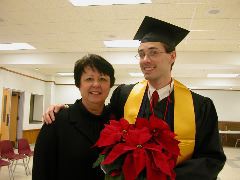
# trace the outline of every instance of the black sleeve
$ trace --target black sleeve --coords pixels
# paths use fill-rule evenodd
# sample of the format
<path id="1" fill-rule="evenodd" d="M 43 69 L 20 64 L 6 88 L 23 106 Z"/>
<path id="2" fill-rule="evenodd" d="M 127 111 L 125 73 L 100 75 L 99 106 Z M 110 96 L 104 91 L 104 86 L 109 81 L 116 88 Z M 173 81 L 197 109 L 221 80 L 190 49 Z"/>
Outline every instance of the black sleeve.
<path id="1" fill-rule="evenodd" d="M 195 102 L 194 107 L 195 107 L 196 123 L 196 138 L 195 147 L 192 159 L 188 160 L 185 162 L 179 165 L 175 168 L 176 175 L 176 180 L 187 180 L 191 179 L 198 180 L 212 180 L 217 179 L 217 175 L 222 169 L 225 163 L 226 159 L 220 140 L 219 136 L 218 123 L 218 119 L 214 104 L 209 98 L 204 98 L 203 103 L 199 103 L 199 101 Z"/>
<path id="2" fill-rule="evenodd" d="M 39 135 L 38 135 L 34 150 L 33 164 L 32 175 L 32 180 L 49 180 L 58 179 L 57 176 L 56 169 L 57 171 L 57 149 L 56 128 L 56 123 L 55 121 L 50 125 L 48 125 L 44 124 L 41 129 Z"/>
<path id="3" fill-rule="evenodd" d="M 127 99 L 134 85 L 134 84 L 129 85 L 121 84 L 115 89 L 111 97 L 109 106 L 110 106 L 112 112 L 118 120 L 124 116 L 124 107 Z"/>
<path id="4" fill-rule="evenodd" d="M 118 119 L 120 119 L 124 112 L 123 111 L 124 108 L 122 108 L 123 105 L 118 104 L 120 103 L 121 89 L 124 85 L 119 85 L 113 92 L 111 97 L 109 106 L 111 110 L 111 111 L 115 116 Z"/>

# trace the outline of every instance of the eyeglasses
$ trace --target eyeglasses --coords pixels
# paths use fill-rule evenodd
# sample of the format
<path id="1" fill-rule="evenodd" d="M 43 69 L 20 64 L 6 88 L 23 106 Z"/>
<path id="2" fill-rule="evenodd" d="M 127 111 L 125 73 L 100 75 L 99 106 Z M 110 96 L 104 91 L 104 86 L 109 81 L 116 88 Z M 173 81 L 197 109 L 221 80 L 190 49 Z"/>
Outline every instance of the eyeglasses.
<path id="1" fill-rule="evenodd" d="M 165 53 L 167 52 L 163 52 L 158 50 L 151 50 L 147 52 L 146 53 L 142 51 L 141 51 L 136 55 L 135 56 L 136 59 L 140 59 L 140 60 L 145 58 L 145 56 L 148 56 L 148 58 L 153 59 L 154 59 L 159 56 L 159 54 Z"/>

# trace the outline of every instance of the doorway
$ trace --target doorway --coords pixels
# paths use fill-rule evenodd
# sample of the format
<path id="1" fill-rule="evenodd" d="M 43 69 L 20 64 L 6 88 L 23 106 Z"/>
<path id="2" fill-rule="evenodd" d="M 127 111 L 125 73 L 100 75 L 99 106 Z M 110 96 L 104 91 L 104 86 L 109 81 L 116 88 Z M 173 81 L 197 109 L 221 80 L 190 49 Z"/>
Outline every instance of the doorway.
<path id="1" fill-rule="evenodd" d="M 17 143 L 17 139 L 21 137 L 22 137 L 22 126 L 23 118 L 22 120 L 23 114 L 23 107 L 22 109 L 23 103 L 23 96 L 24 96 L 23 92 L 19 92 L 8 88 L 3 88 L 2 108 L 2 114 L 1 131 L 2 135 L 1 139 L 4 140 L 9 140 L 13 143 L 14 147 Z"/>
<path id="2" fill-rule="evenodd" d="M 19 115 L 18 111 L 19 107 L 19 102 L 20 96 L 18 92 L 12 92 L 11 99 L 10 117 L 10 121 L 9 134 L 9 140 L 13 142 L 14 145 L 18 144 L 17 143 L 17 135 L 18 125 Z"/>

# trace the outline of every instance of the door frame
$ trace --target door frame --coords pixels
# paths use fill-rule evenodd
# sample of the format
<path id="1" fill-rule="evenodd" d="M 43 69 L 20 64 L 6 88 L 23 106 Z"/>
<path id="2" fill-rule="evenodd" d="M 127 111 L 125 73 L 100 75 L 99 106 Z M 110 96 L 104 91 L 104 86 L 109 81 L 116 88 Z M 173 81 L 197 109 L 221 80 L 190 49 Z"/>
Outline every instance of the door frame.
<path id="1" fill-rule="evenodd" d="M 18 139 L 22 137 L 23 131 L 23 126 L 24 102 L 24 92 L 16 90 L 11 90 L 13 89 L 3 87 L 2 102 L 2 115 L 1 113 L 2 120 L 0 126 L 1 124 L 0 130 L 1 128 L 1 140 L 5 139 L 8 140 L 11 138 L 10 132 L 11 116 L 11 109 L 12 93 L 17 93 L 19 96 L 17 108 L 18 110 L 17 114 L 18 118 L 16 132 L 16 139 Z M 4 115 L 4 101 L 6 95 L 7 100 L 5 118 L 3 117 Z"/>

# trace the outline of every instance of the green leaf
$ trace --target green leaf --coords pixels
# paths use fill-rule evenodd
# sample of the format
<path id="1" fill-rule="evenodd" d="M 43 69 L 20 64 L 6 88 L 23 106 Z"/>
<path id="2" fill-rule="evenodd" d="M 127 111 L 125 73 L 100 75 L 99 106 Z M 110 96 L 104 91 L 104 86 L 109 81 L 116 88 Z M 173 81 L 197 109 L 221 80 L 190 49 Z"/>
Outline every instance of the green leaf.
<path id="1" fill-rule="evenodd" d="M 121 169 L 122 165 L 124 161 L 124 157 L 126 156 L 120 156 L 120 157 L 113 162 L 113 163 L 105 165 L 101 165 L 102 168 L 106 174 L 108 174 L 113 170 L 117 169 Z"/>
<path id="2" fill-rule="evenodd" d="M 100 165 L 103 160 L 104 162 L 105 156 L 106 155 L 100 154 L 98 158 L 94 163 L 92 167 L 95 168 Z"/>
<path id="3" fill-rule="evenodd" d="M 115 176 L 105 175 L 105 180 L 124 180 L 124 177 L 122 173 L 120 176 Z"/>

